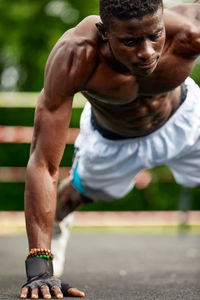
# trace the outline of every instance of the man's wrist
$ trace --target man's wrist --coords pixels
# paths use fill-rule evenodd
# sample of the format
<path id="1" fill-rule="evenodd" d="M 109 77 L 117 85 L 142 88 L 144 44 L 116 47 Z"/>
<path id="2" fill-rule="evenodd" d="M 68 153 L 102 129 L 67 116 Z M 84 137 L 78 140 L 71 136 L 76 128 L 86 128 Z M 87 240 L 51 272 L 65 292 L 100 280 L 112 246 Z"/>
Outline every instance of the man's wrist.
<path id="1" fill-rule="evenodd" d="M 51 259 L 47 259 L 35 257 L 30 257 L 32 258 L 28 258 L 25 262 L 26 268 L 26 272 L 28 281 L 35 277 L 46 276 L 53 276 L 53 266 L 52 261 Z"/>
<path id="2" fill-rule="evenodd" d="M 28 254 L 27 257 L 27 259 L 33 257 L 43 258 L 50 259 L 54 259 L 54 256 L 52 252 L 51 251 L 51 250 L 44 248 L 45 249 L 41 248 L 32 248 Z"/>

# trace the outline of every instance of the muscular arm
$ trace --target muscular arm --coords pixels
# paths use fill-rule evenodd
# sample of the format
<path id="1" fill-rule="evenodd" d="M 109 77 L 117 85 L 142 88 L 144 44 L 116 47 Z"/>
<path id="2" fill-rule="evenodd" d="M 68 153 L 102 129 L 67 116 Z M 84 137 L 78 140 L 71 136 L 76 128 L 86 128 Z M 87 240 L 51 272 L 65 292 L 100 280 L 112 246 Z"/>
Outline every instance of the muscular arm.
<path id="1" fill-rule="evenodd" d="M 81 89 L 84 85 L 89 77 L 95 65 L 95 56 L 94 51 L 90 45 L 77 45 L 65 40 L 60 40 L 51 53 L 46 66 L 45 75 L 44 88 L 40 94 L 35 115 L 34 132 L 30 158 L 28 163 L 27 170 L 25 196 L 25 210 L 29 247 L 50 248 L 51 234 L 52 226 L 55 212 L 58 174 L 58 169 L 63 153 L 66 141 L 67 131 L 69 125 L 71 114 L 72 102 L 74 93 Z"/>
<path id="2" fill-rule="evenodd" d="M 72 101 L 72 97 L 67 96 L 65 100 L 59 103 L 58 99 L 54 98 L 54 107 L 52 108 L 48 102 L 49 100 L 45 90 L 43 90 L 40 95 L 35 116 L 35 126 L 30 158 L 28 163 L 27 170 L 25 196 L 25 210 L 27 230 L 29 245 L 30 248 L 46 248 L 50 249 L 51 233 L 55 211 L 56 201 L 56 194 L 58 175 L 58 168 L 65 146 L 67 129 L 70 121 Z"/>
<path id="3" fill-rule="evenodd" d="M 200 53 L 200 1 L 196 1 L 193 3 L 183 4 L 177 5 L 165 10 L 164 14 L 164 18 L 166 30 L 166 35 L 169 40 L 171 39 L 174 44 L 174 48 L 176 53 L 182 55 L 193 58 L 197 57 Z"/>
<path id="4" fill-rule="evenodd" d="M 95 66 L 95 52 L 91 45 L 82 42 L 77 45 L 76 41 L 72 41 L 72 35 L 69 40 L 65 35 L 53 49 L 47 62 L 45 73 L 44 89 L 41 92 L 39 97 L 35 115 L 33 140 L 32 144 L 30 157 L 27 168 L 25 195 L 25 210 L 26 224 L 29 244 L 29 248 L 45 248 L 50 249 L 51 245 L 51 241 L 52 227 L 55 213 L 59 164 L 63 154 L 66 142 L 67 131 L 70 121 L 73 97 L 74 93 L 83 88 Z M 23 295 L 24 299 L 27 295 L 27 288 Z"/>

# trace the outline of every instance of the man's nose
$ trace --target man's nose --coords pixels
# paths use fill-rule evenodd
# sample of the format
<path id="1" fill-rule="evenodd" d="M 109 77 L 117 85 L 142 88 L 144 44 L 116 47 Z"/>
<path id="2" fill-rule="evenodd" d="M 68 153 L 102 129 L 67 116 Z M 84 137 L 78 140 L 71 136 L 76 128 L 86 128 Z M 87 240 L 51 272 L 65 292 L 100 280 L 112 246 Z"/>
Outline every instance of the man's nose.
<path id="1" fill-rule="evenodd" d="M 155 51 L 152 45 L 151 41 L 143 41 L 142 44 L 141 44 L 139 49 L 137 55 L 138 58 L 143 61 L 147 61 L 153 57 L 155 53 Z"/>

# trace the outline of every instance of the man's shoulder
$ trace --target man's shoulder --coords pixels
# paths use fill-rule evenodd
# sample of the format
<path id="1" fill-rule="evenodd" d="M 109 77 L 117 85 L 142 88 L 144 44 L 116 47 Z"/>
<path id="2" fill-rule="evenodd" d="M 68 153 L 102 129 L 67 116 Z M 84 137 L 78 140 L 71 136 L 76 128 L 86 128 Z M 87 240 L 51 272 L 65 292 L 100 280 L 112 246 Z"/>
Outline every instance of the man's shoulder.
<path id="1" fill-rule="evenodd" d="M 67 46 L 72 46 L 76 47 L 85 46 L 91 46 L 95 47 L 100 37 L 100 36 L 96 27 L 96 23 L 100 21 L 100 18 L 97 16 L 88 16 L 79 23 L 74 27 L 65 32 L 58 42 L 61 42 Z"/>
<path id="2" fill-rule="evenodd" d="M 97 16 L 88 16 L 73 28 L 70 29 L 64 33 L 55 45 L 54 49 L 56 53 L 60 52 L 59 55 L 66 59 L 70 55 L 75 57 L 84 56 L 85 54 L 85 59 L 88 60 L 97 58 L 97 52 L 100 36 L 97 29 L 95 24 L 101 19 Z"/>
<path id="3" fill-rule="evenodd" d="M 98 18 L 92 16 L 85 19 L 81 22 L 75 27 L 65 32 L 62 37 L 58 40 L 56 44 L 52 50 L 47 61 L 45 72 L 45 78 L 47 79 L 56 80 L 59 78 L 59 87 L 61 84 L 61 82 L 68 83 L 68 87 L 70 87 L 70 92 L 72 95 L 72 91 L 78 91 L 84 86 L 88 79 L 94 71 L 98 63 L 98 53 L 97 49 L 98 39 L 97 32 L 95 24 L 95 20 L 98 21 Z"/>
<path id="4" fill-rule="evenodd" d="M 189 57 L 187 58 L 195 58 L 200 52 L 200 44 L 199 40 L 200 36 L 200 32 L 199 28 L 200 22 L 197 17 L 200 12 L 200 5 L 196 5 L 193 3 L 188 4 L 180 4 L 172 7 L 164 11 L 164 17 L 166 32 L 166 42 L 169 42 L 173 46 L 172 48 L 176 54 L 184 55 Z"/>

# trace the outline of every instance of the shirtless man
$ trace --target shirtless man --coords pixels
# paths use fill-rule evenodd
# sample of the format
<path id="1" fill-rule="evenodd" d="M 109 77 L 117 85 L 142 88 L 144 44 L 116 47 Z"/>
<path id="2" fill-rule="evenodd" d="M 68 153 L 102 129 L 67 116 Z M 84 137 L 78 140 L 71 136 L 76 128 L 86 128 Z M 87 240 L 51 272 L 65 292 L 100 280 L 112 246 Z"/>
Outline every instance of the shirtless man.
<path id="1" fill-rule="evenodd" d="M 28 292 L 32 298 L 37 298 L 39 293 L 47 300 L 53 295 L 61 299 L 66 292 L 72 295 L 83 297 L 84 293 L 61 283 L 58 278 L 53 277 L 51 253 L 46 250 L 51 248 L 52 229 L 56 208 L 58 169 L 64 150 L 71 113 L 73 97 L 75 93 L 80 91 L 89 101 L 84 110 L 81 119 L 81 131 L 76 143 L 76 154 L 70 178 L 61 187 L 56 219 L 63 220 L 62 208 L 67 207 L 65 214 L 75 209 L 78 204 L 94 200 L 110 201 L 122 197 L 132 189 L 134 184 L 133 180 L 138 172 L 164 163 L 170 167 L 177 182 L 188 187 L 198 186 L 200 182 L 200 88 L 188 77 L 200 53 L 200 1 L 190 4 L 179 5 L 163 11 L 162 0 L 100 0 L 100 16 L 89 16 L 74 28 L 65 33 L 56 44 L 51 53 L 46 65 L 44 87 L 40 94 L 35 116 L 34 136 L 27 171 L 25 198 L 25 207 L 27 230 L 30 252 L 26 261 L 28 282 L 22 288 L 21 298 L 27 298 Z"/>

